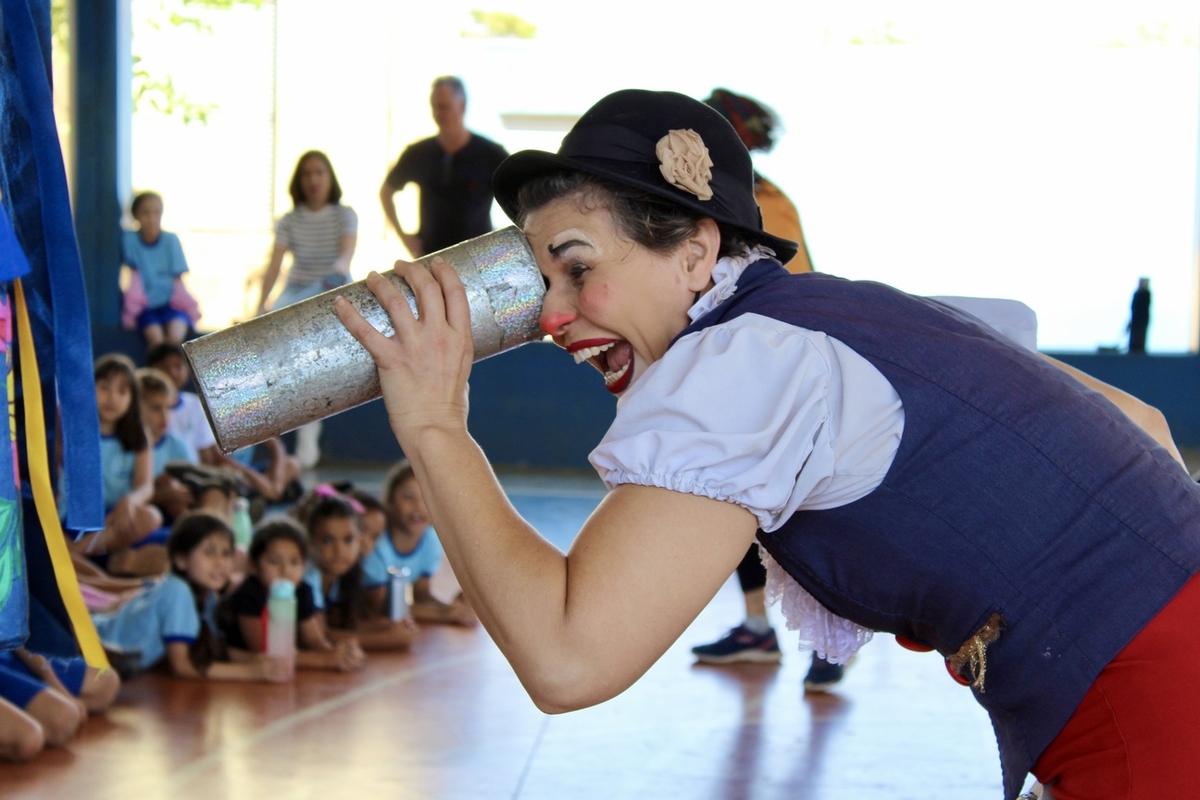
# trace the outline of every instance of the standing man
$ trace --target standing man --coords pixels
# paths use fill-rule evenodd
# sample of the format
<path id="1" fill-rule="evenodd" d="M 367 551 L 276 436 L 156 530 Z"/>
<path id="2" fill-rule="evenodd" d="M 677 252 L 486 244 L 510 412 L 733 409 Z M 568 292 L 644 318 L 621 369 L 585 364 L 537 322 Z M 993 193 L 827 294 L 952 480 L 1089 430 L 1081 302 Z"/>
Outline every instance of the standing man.
<path id="1" fill-rule="evenodd" d="M 1139 354 L 1145 353 L 1148 327 L 1150 321 L 1151 295 L 1148 277 L 1141 277 L 1131 300 L 1131 316 L 1127 328 L 1129 335 L 1128 353 Z"/>
<path id="2" fill-rule="evenodd" d="M 463 82 L 458 77 L 442 76 L 433 81 L 431 100 L 432 115 L 439 134 L 408 146 L 387 176 L 380 190 L 380 198 L 386 217 L 412 256 L 418 258 L 491 231 L 492 173 L 508 153 L 498 144 L 465 128 L 464 121 L 466 100 Z M 393 196 L 412 181 L 420 190 L 420 223 L 416 233 L 405 233 L 399 222 Z"/>

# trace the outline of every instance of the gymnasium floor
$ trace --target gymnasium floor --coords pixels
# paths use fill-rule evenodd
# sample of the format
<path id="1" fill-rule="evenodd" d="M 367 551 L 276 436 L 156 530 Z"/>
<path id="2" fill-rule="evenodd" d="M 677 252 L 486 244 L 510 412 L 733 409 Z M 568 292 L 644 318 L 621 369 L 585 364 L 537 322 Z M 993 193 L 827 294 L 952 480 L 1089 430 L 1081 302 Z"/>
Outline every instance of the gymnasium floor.
<path id="1" fill-rule="evenodd" d="M 656 798 L 704 799 L 893 800 L 941 797 L 995 799 L 1001 797 L 999 768 L 991 726 L 966 689 L 950 681 L 938 657 L 907 652 L 884 634 L 865 647 L 835 694 L 805 696 L 801 684 L 809 661 L 775 617 L 785 655 L 782 666 L 694 666 L 689 646 L 712 640 L 741 619 L 741 597 L 732 578 L 686 633 L 633 688 L 601 706 L 560 716 L 545 716 L 534 707 L 485 631 L 426 626 L 408 654 L 371 655 L 366 670 L 354 675 L 306 672 L 292 685 L 191 683 L 149 673 L 130 681 L 108 715 L 92 718 L 69 748 L 47 751 L 31 765 L 0 765 L 0 797 L 86 800 L 340 798 L 527 800 Z M 550 539 L 564 548 L 602 494 L 594 478 L 512 475 L 501 478 L 516 507 Z M 383 472 L 342 473 L 366 488 L 377 489 Z"/>

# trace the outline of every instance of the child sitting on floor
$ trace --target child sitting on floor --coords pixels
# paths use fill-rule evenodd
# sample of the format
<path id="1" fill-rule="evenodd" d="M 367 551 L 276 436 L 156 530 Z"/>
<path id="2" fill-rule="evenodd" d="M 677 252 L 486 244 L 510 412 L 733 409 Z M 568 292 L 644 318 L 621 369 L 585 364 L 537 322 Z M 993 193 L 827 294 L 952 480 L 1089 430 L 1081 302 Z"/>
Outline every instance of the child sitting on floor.
<path id="1" fill-rule="evenodd" d="M 360 548 L 363 559 L 374 550 L 380 537 L 387 526 L 386 511 L 382 502 L 371 492 L 357 488 L 350 480 L 332 483 L 333 488 L 358 505 L 358 526 L 361 539 Z"/>
<path id="2" fill-rule="evenodd" d="M 160 581 L 134 597 L 114 612 L 96 613 L 93 617 L 101 641 L 107 649 L 121 655 L 139 672 L 165 661 L 173 676 L 194 679 L 286 682 L 292 678 L 292 664 L 285 659 L 251 656 L 233 663 L 228 661 L 224 645 L 215 632 L 214 618 L 218 593 L 228 585 L 234 546 L 232 530 L 222 518 L 207 512 L 190 512 L 175 522 L 167 543 L 171 572 Z"/>
<path id="3" fill-rule="evenodd" d="M 264 519 L 256 528 L 248 552 L 249 572 L 241 584 L 230 597 L 220 622 L 230 648 L 250 653 L 261 653 L 265 651 L 264 618 L 267 612 L 269 588 L 275 580 L 286 580 L 296 587 L 297 611 L 296 667 L 331 669 L 347 672 L 362 669 L 366 658 L 356 639 L 350 636 L 333 643 L 327 635 L 322 618 L 318 613 L 312 588 L 303 578 L 308 556 L 304 530 L 288 517 L 277 516 Z"/>
<path id="4" fill-rule="evenodd" d="M 39 722 L 25 711 L 0 696 L 0 761 L 23 763 L 31 760 L 41 753 L 47 742 L 45 731 Z"/>
<path id="5" fill-rule="evenodd" d="M 415 625 L 407 614 L 399 620 L 371 613 L 363 584 L 362 559 L 362 539 L 359 529 L 359 519 L 364 509 L 354 500 L 339 493 L 330 484 L 321 484 L 299 502 L 292 512 L 307 529 L 311 554 L 304 578 L 312 588 L 317 607 L 322 614 L 329 637 L 335 641 L 354 636 L 364 650 L 384 650 L 405 649 L 411 645 L 416 631 Z"/>
<path id="6" fill-rule="evenodd" d="M 153 494 L 152 455 L 142 420 L 134 364 L 126 356 L 112 352 L 97 359 L 94 370 L 101 438 L 100 446 L 104 504 L 107 513 L 104 530 L 87 533 L 71 544 L 72 552 L 92 558 L 114 575 L 160 575 L 166 568 L 165 552 L 161 545 L 138 548 L 162 523 L 162 513 L 150 502 Z M 61 507 L 70 486 L 62 486 Z"/>
<path id="7" fill-rule="evenodd" d="M 407 569 L 412 586 L 412 616 L 418 622 L 442 623 L 472 626 L 477 625 L 477 618 L 461 593 L 449 604 L 440 600 L 431 593 L 431 580 L 442 563 L 443 551 L 430 522 L 412 467 L 407 460 L 401 460 L 391 470 L 385 482 L 383 500 L 387 518 L 387 527 L 374 549 L 363 561 L 363 570 L 373 612 L 383 614 L 386 610 L 390 571 Z"/>
<path id="8" fill-rule="evenodd" d="M 177 392 L 169 377 L 157 369 L 144 368 L 137 371 L 138 386 L 144 425 L 151 442 L 154 489 L 152 503 L 159 508 L 168 523 L 179 517 L 188 510 L 202 505 L 200 501 L 205 500 L 213 506 L 209 510 L 227 515 L 229 511 L 223 497 L 197 497 L 186 484 L 166 472 L 167 464 L 194 464 L 199 461 L 195 448 L 170 430 L 170 423 Z"/>

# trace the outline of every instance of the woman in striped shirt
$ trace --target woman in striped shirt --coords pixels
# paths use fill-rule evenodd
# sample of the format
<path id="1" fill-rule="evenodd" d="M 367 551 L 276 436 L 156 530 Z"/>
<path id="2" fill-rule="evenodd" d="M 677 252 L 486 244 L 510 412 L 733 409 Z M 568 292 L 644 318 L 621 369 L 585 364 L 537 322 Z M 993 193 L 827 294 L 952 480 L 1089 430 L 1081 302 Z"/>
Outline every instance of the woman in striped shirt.
<path id="1" fill-rule="evenodd" d="M 349 270 L 357 239 L 357 214 L 349 207 L 340 203 L 342 192 L 329 159 L 323 152 L 312 150 L 300 157 L 289 187 L 295 207 L 277 222 L 275 242 L 270 261 L 263 276 L 258 314 L 268 311 L 268 301 L 280 274 L 285 254 L 291 251 L 292 261 L 283 290 L 270 305 L 272 309 L 284 307 L 349 282 Z"/>
<path id="2" fill-rule="evenodd" d="M 271 309 L 283 308 L 350 282 L 349 270 L 357 239 L 357 214 L 349 207 L 340 203 L 342 192 L 329 159 L 323 152 L 314 150 L 304 153 L 299 159 L 289 187 L 295 208 L 283 216 L 276 225 L 275 245 L 263 279 L 257 314 L 268 311 L 268 301 L 280 273 L 285 253 L 292 252 L 292 263 L 283 289 L 270 305 Z M 297 433 L 295 455 L 303 469 L 314 467 L 320 458 L 319 438 L 322 424 L 318 421 L 304 426 Z"/>

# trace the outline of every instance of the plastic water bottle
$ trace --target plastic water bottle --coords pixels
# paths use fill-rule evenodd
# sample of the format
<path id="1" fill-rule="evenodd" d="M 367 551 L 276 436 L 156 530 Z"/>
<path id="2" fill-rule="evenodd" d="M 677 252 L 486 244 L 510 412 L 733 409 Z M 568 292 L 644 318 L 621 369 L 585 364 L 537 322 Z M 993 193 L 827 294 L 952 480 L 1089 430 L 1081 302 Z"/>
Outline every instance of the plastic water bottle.
<path id="1" fill-rule="evenodd" d="M 393 567 L 388 568 L 390 575 L 390 597 L 389 616 L 392 622 L 397 622 L 409 616 L 411 600 L 409 596 L 411 589 L 411 584 L 409 579 L 411 572 L 408 567 Z"/>
<path id="2" fill-rule="evenodd" d="M 235 546 L 239 549 L 244 551 L 248 549 L 253 535 L 253 525 L 249 510 L 249 502 L 247 498 L 239 496 L 233 500 L 232 524 Z"/>
<path id="3" fill-rule="evenodd" d="M 286 658 L 294 662 L 296 647 L 296 623 L 297 611 L 296 588 L 290 581 L 279 579 L 271 583 L 267 607 L 267 618 L 265 642 L 267 656 Z"/>

